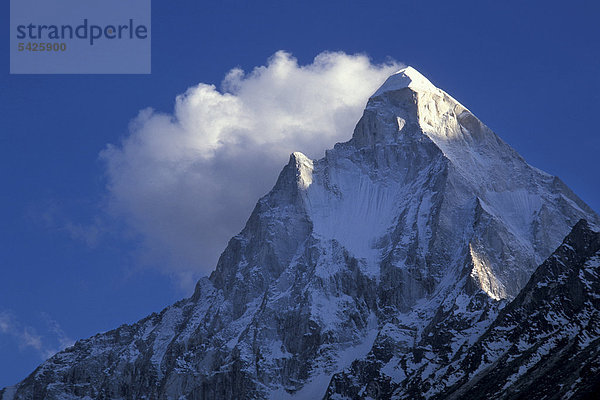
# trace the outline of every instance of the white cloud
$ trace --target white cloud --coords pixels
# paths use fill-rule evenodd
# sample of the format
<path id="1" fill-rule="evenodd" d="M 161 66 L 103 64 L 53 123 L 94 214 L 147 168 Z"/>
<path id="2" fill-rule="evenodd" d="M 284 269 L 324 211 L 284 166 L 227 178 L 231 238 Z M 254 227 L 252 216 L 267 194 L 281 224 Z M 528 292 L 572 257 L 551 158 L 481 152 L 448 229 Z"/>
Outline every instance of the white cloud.
<path id="1" fill-rule="evenodd" d="M 13 325 L 11 315 L 4 311 L 0 313 L 0 333 L 8 333 L 12 331 Z"/>
<path id="2" fill-rule="evenodd" d="M 95 209 L 93 210 L 96 214 L 90 220 L 83 222 L 75 222 L 69 215 L 69 211 L 82 206 L 79 201 L 58 201 L 54 199 L 47 199 L 42 202 L 28 206 L 27 215 L 32 222 L 40 225 L 45 228 L 65 233 L 72 239 L 83 243 L 90 248 L 94 248 L 101 240 L 103 236 L 107 234 L 110 229 L 105 224 L 109 221 Z M 84 203 L 84 206 L 90 206 Z M 97 204 L 94 208 L 98 207 Z"/>
<path id="3" fill-rule="evenodd" d="M 368 98 L 387 77 L 401 66 L 397 63 L 372 64 L 367 56 L 325 52 L 318 55 L 310 65 L 300 66 L 289 53 L 279 52 L 269 59 L 266 66 L 257 67 L 250 74 L 234 68 L 226 75 L 220 92 L 214 85 L 198 84 L 177 97 L 173 114 L 158 113 L 150 109 L 143 110 L 131 124 L 129 135 L 117 146 L 110 145 L 100 154 L 106 165 L 112 212 L 125 218 L 131 228 L 142 237 L 148 259 L 190 284 L 213 269 L 229 238 L 241 230 L 257 199 L 270 189 L 291 152 L 300 151 L 314 158 L 321 157 L 335 142 L 348 140 Z"/>
<path id="4" fill-rule="evenodd" d="M 5 311 L 0 311 L 0 334 L 8 335 L 14 339 L 21 350 L 32 349 L 36 351 L 40 356 L 44 360 L 48 358 L 57 352 L 71 345 L 75 342 L 68 337 L 58 323 L 54 320 L 46 313 L 42 313 L 42 316 L 45 320 L 50 332 L 59 346 L 50 346 L 48 343 L 48 338 L 38 334 L 34 328 L 30 326 L 22 324 L 11 312 Z"/>
<path id="5" fill-rule="evenodd" d="M 58 351 L 74 345 L 75 341 L 69 337 L 67 335 L 57 321 L 53 319 L 50 315 L 46 313 L 42 313 L 43 320 L 45 320 L 49 330 L 54 336 L 58 344 L 58 350 L 53 351 L 49 350 L 54 353 Z"/>
<path id="6" fill-rule="evenodd" d="M 22 348 L 28 347 L 32 347 L 38 351 L 42 351 L 43 347 L 42 342 L 42 337 L 39 335 L 37 335 L 34 329 L 30 327 L 24 327 L 19 335 L 19 343 Z"/>

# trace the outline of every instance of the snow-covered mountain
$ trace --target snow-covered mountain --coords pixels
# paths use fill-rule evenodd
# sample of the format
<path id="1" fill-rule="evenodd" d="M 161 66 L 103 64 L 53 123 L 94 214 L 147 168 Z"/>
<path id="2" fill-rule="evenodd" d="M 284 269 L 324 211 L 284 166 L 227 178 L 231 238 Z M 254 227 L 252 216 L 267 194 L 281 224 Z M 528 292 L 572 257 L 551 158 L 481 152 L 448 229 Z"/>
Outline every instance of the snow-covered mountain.
<path id="1" fill-rule="evenodd" d="M 569 238 L 583 229 L 590 238 L 600 218 L 558 179 L 530 166 L 468 110 L 409 66 L 390 77 L 369 100 L 349 142 L 336 144 L 320 161 L 293 152 L 271 192 L 260 199 L 242 232 L 231 239 L 210 277 L 200 280 L 192 297 L 127 326 L 79 342 L 48 360 L 15 388 L 5 388 L 2 399 L 470 398 L 482 377 L 494 379 L 484 390 L 510 398 L 523 386 L 524 376 L 538 379 L 532 372 L 540 361 L 546 371 L 554 365 L 545 355 L 585 331 L 585 347 L 578 341 L 569 344 L 569 354 L 590 358 L 597 353 L 597 298 L 600 298 L 600 282 L 594 257 L 564 238 L 581 218 L 587 220 L 591 228 L 581 222 Z M 565 302 L 572 302 L 570 283 L 585 291 L 584 308 L 576 315 L 564 313 Z M 573 393 L 590 387 L 580 369 L 564 369 L 564 385 L 573 384 Z M 537 314 L 539 320 L 553 310 L 557 318 L 543 326 L 549 336 L 535 336 L 538 325 L 527 326 L 523 322 Z M 571 334 L 560 334 L 545 325 L 569 327 Z M 554 297 L 553 288 L 558 285 L 566 295 Z M 559 245 L 560 249 L 533 274 L 536 269 Z M 491 366 L 502 362 L 501 372 Z"/>

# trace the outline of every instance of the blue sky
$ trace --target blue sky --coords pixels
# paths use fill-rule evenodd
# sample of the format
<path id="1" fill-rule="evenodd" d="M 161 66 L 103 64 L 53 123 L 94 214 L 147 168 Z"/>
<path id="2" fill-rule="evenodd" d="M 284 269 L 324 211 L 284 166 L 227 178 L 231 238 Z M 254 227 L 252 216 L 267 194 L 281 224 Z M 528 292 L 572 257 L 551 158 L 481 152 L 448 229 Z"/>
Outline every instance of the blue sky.
<path id="1" fill-rule="evenodd" d="M 129 133 L 130 121 L 143 109 L 151 107 L 160 112 L 172 113 L 176 96 L 201 82 L 219 86 L 228 71 L 237 66 L 246 71 L 265 64 L 279 49 L 291 53 L 301 65 L 313 63 L 314 57 L 326 50 L 368 54 L 376 65 L 393 59 L 412 66 L 465 105 L 532 164 L 563 179 L 592 208 L 600 211 L 600 177 L 597 160 L 600 149 L 597 121 L 600 99 L 599 5 L 593 1 L 553 2 L 374 1 L 366 2 L 318 2 L 304 1 L 240 2 L 154 1 L 152 11 L 152 75 L 8 75 L 8 39 L 0 42 L 0 53 L 4 59 L 0 83 L 0 221 L 0 388 L 25 378 L 50 352 L 69 342 L 137 320 L 189 294 L 189 284 L 182 284 L 176 264 L 190 262 L 167 258 L 158 260 L 172 267 L 157 267 L 126 215 L 111 213 L 110 193 L 106 187 L 111 175 L 100 153 L 111 143 L 118 145 Z M 263 172 L 266 185 L 279 171 Z M 8 1 L 1 21 L 8 27 Z M 215 228 L 199 226 L 200 231 Z"/>

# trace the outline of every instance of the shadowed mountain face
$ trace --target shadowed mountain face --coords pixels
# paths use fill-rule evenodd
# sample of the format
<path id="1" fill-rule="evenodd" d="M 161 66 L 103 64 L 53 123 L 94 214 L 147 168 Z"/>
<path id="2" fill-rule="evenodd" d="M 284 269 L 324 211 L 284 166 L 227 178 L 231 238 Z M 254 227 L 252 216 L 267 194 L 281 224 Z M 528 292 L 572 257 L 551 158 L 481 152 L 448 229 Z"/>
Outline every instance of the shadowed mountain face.
<path id="1" fill-rule="evenodd" d="M 600 293 L 589 244 L 571 245 L 575 264 L 564 266 L 564 297 L 554 296 L 548 265 L 564 250 L 563 238 L 582 217 L 595 227 L 599 217 L 558 179 L 528 165 L 521 157 L 459 103 L 409 66 L 390 77 L 370 99 L 350 141 L 336 144 L 321 160 L 313 160 L 294 152 L 271 192 L 259 200 L 243 231 L 231 239 L 211 276 L 199 281 L 193 296 L 131 325 L 81 341 L 48 360 L 19 385 L 4 390 L 2 399 L 243 399 L 390 398 L 475 397 L 474 393 L 513 397 L 522 390 L 533 390 L 540 377 L 536 362 L 548 371 L 554 364 L 541 355 L 542 349 L 555 349 L 539 343 L 537 333 L 522 322 L 535 314 L 544 319 L 547 307 L 573 307 L 571 294 L 584 303 Z M 598 346 L 593 340 L 596 324 L 584 330 L 592 342 L 586 348 L 575 343 L 562 353 L 567 357 L 574 355 L 588 363 L 588 370 L 564 366 L 559 385 L 573 384 L 573 393 L 583 393 L 595 383 L 590 379 Z M 578 267 L 586 278 L 579 295 L 567 287 L 581 275 L 570 273 Z M 583 235 L 582 244 L 595 234 L 582 222 L 569 237 Z M 548 293 L 534 290 L 532 286 L 548 282 Z M 585 307 L 586 316 L 597 313 L 597 303 Z M 557 318 L 558 327 L 579 322 Z M 561 244 L 561 248 L 534 273 L 535 269 Z M 567 317 L 585 319 L 579 308 Z"/>
<path id="2" fill-rule="evenodd" d="M 534 273 L 528 283 L 514 300 L 504 308 L 498 317 L 474 345 L 467 349 L 444 371 L 440 371 L 439 378 L 442 382 L 452 383 L 437 398 L 462 398 L 466 399 L 515 398 L 542 399 L 591 398 L 598 395 L 600 386 L 600 233 L 591 230 L 583 219 L 574 228 L 561 245 Z"/>

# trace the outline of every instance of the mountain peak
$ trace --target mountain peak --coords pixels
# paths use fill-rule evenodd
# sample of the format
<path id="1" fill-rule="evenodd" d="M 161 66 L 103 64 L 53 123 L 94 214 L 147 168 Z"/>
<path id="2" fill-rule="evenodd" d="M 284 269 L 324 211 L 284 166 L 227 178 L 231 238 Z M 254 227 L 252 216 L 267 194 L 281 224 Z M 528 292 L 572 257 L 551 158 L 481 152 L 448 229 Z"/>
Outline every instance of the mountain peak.
<path id="1" fill-rule="evenodd" d="M 427 78 L 411 66 L 404 67 L 406 68 L 401 69 L 389 77 L 380 88 L 376 91 L 372 97 L 375 97 L 387 92 L 400 90 L 406 88 L 410 88 L 416 91 L 427 91 L 434 92 L 438 90 Z"/>
<path id="2" fill-rule="evenodd" d="M 535 268 L 554 251 L 575 223 L 583 218 L 596 225 L 600 218 L 559 180 L 532 167 L 463 106 L 409 66 L 392 75 L 368 103 L 350 141 L 338 144 L 317 161 L 297 151 L 291 154 L 273 189 L 258 201 L 243 230 L 230 240 L 212 275 L 199 281 L 194 295 L 136 323 L 81 341 L 50 359 L 15 388 L 0 390 L 0 399 L 63 398 L 203 398 L 400 398 L 507 398 L 521 388 L 520 371 L 531 370 L 529 382 L 537 383 L 537 377 L 558 376 L 565 390 L 571 390 L 581 371 L 587 371 L 589 382 L 598 382 L 594 364 L 579 363 L 597 360 L 600 295 L 600 253 L 593 259 L 579 249 L 598 251 L 599 239 L 581 221 L 549 268 Z M 501 307 L 514 297 L 522 318 L 515 323 Z M 576 369 L 560 375 L 546 373 L 568 358 Z M 555 308 L 542 305 L 537 292 L 545 293 L 546 303 L 562 298 Z M 503 375 L 492 388 L 489 384 L 498 365 Z M 519 293 L 526 293 L 537 308 L 527 307 Z M 458 387 L 471 391 L 466 396 L 449 392 Z M 567 344 L 576 336 L 581 338 L 577 347 Z M 500 327 L 496 335 L 487 327 Z M 578 263 L 585 256 L 590 265 Z M 536 324 L 524 324 L 533 317 Z"/>
<path id="3" fill-rule="evenodd" d="M 301 152 L 293 152 L 290 157 L 290 163 L 294 168 L 296 172 L 296 176 L 298 187 L 302 189 L 307 189 L 311 185 L 312 181 L 313 165 L 313 161 Z"/>

